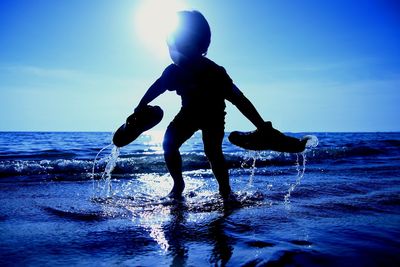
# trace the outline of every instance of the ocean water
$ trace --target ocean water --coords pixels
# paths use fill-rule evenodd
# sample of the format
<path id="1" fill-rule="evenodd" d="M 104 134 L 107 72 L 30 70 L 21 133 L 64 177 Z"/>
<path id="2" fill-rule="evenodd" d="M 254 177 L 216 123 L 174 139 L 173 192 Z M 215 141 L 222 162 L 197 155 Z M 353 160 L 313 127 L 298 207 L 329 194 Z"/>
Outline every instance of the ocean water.
<path id="1" fill-rule="evenodd" d="M 400 133 L 311 133 L 319 138 L 319 145 L 300 154 L 246 151 L 232 145 L 225 139 L 224 149 L 230 172 L 232 188 L 236 193 L 237 203 L 224 203 L 219 197 L 216 183 L 203 152 L 201 135 L 197 134 L 182 146 L 186 187 L 183 202 L 173 202 L 162 198 L 170 191 L 172 184 L 164 163 L 161 145 L 162 133 L 151 132 L 142 136 L 129 146 L 117 150 L 110 145 L 112 133 L 0 132 L 0 266 L 400 266 Z"/>

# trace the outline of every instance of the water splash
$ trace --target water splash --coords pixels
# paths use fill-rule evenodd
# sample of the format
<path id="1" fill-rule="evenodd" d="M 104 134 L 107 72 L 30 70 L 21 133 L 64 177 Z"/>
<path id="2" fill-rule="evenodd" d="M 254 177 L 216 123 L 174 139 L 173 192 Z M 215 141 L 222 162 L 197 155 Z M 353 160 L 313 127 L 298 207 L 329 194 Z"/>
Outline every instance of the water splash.
<path id="1" fill-rule="evenodd" d="M 241 168 L 246 168 L 246 167 L 250 169 L 250 173 L 249 180 L 247 186 L 248 188 L 252 188 L 253 186 L 253 182 L 256 169 L 256 162 L 260 157 L 260 153 L 256 151 L 249 151 L 247 155 L 245 156 L 243 161 L 241 164 Z M 251 161 L 251 163 L 249 166 L 248 161 Z"/>
<path id="2" fill-rule="evenodd" d="M 106 149 L 113 145 L 112 143 L 104 147 L 97 153 L 93 162 L 92 173 L 91 178 L 94 179 L 95 174 L 95 170 L 96 162 L 98 157 L 101 153 L 102 152 Z"/>
<path id="3" fill-rule="evenodd" d="M 303 139 L 307 139 L 306 145 L 306 149 L 309 149 L 314 148 L 318 146 L 319 142 L 318 138 L 314 135 L 307 135 L 303 137 Z"/>
<path id="4" fill-rule="evenodd" d="M 290 204 L 290 200 L 291 194 L 295 189 L 301 182 L 301 180 L 304 176 L 305 171 L 306 167 L 306 161 L 307 161 L 306 157 L 305 152 L 301 152 L 303 153 L 296 154 L 296 162 L 295 164 L 297 172 L 295 183 L 294 183 L 290 185 L 287 193 L 284 197 L 284 203 L 285 205 L 289 205 Z M 300 156 L 302 159 L 302 163 L 300 166 Z"/>
<path id="5" fill-rule="evenodd" d="M 300 183 L 305 174 L 307 158 L 306 157 L 306 153 L 308 149 L 314 148 L 317 146 L 319 142 L 317 137 L 313 135 L 307 135 L 302 138 L 307 139 L 306 148 L 306 150 L 301 153 L 296 154 L 296 162 L 295 164 L 297 172 L 296 179 L 294 183 L 290 185 L 286 195 L 284 197 L 284 204 L 288 207 L 289 207 L 291 194 Z M 302 160 L 300 165 L 300 156 Z"/>
<path id="6" fill-rule="evenodd" d="M 117 160 L 120 153 L 120 148 L 116 146 L 113 146 L 110 156 L 109 156 L 107 164 L 104 172 L 103 172 L 101 180 L 105 182 L 105 185 L 106 197 L 110 197 L 112 192 L 111 174 L 114 169 L 116 165 Z"/>
<path id="7" fill-rule="evenodd" d="M 120 152 L 120 148 L 112 144 L 109 144 L 100 150 L 96 156 L 93 163 L 92 171 L 93 187 L 93 192 L 94 190 L 96 196 L 101 196 L 110 197 L 112 194 L 112 188 L 111 175 L 116 165 Z M 105 161 L 107 162 L 104 172 L 102 174 L 101 178 L 97 183 L 97 188 L 95 188 L 95 181 L 94 183 L 95 171 L 96 161 L 101 152 L 110 147 L 112 146 L 111 152 L 109 156 L 107 157 Z"/>

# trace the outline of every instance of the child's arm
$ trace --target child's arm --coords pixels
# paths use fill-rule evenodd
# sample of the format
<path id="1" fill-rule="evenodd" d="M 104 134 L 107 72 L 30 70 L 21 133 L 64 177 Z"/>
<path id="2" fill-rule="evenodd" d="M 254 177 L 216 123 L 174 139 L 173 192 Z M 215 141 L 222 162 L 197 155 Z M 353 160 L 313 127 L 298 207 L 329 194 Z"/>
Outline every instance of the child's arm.
<path id="1" fill-rule="evenodd" d="M 244 95 L 240 90 L 234 83 L 233 85 L 233 90 L 232 95 L 228 98 L 227 99 L 238 108 L 241 113 L 248 119 L 259 129 L 265 127 L 265 123 L 263 119 L 254 106 Z"/>
<path id="2" fill-rule="evenodd" d="M 160 95 L 166 91 L 165 85 L 164 87 L 161 78 L 157 80 L 150 86 L 150 87 L 140 101 L 138 105 L 135 109 L 135 112 L 139 110 L 144 107 Z"/>

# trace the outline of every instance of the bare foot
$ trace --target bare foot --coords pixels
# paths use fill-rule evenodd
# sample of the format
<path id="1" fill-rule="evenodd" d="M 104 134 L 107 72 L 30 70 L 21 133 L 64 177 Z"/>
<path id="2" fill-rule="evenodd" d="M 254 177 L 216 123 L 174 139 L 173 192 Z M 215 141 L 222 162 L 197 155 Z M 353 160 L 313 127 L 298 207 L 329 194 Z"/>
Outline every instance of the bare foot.
<path id="1" fill-rule="evenodd" d="M 231 192 L 228 196 L 223 196 L 223 203 L 224 207 L 229 209 L 232 208 L 237 208 L 241 206 L 241 202 L 240 201 L 235 194 Z"/>
<path id="2" fill-rule="evenodd" d="M 185 187 L 185 184 L 177 184 L 175 183 L 171 191 L 167 196 L 168 198 L 175 199 L 183 199 L 182 194 Z"/>

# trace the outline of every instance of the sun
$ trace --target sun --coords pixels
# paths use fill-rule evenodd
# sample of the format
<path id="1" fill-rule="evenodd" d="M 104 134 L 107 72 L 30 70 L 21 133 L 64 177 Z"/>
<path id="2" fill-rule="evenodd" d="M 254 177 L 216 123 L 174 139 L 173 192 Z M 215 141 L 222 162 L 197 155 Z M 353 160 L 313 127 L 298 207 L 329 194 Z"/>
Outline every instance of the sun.
<path id="1" fill-rule="evenodd" d="M 186 9 L 183 1 L 149 0 L 139 2 L 139 5 L 134 16 L 134 23 L 137 36 L 146 48 L 150 49 L 150 52 L 162 57 L 168 56 L 168 51 L 166 45 L 166 36 L 175 29 L 178 23 L 178 19 L 175 12 Z"/>

